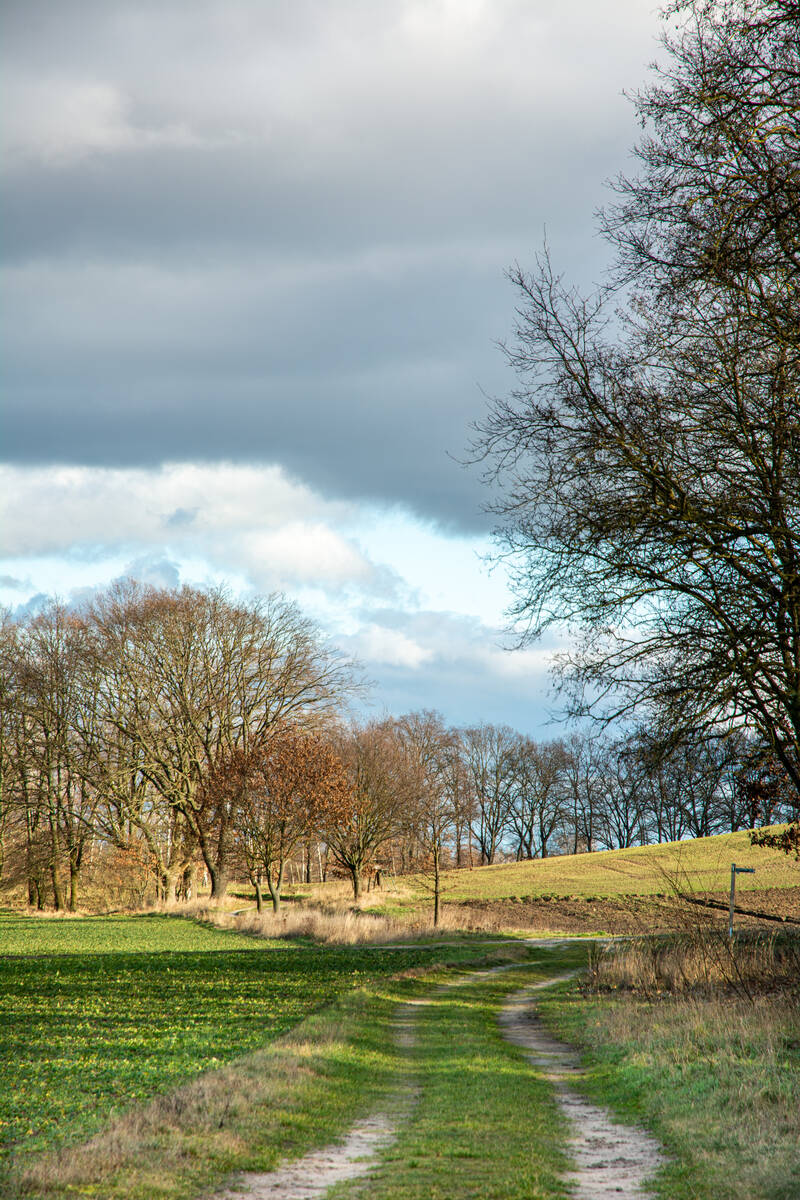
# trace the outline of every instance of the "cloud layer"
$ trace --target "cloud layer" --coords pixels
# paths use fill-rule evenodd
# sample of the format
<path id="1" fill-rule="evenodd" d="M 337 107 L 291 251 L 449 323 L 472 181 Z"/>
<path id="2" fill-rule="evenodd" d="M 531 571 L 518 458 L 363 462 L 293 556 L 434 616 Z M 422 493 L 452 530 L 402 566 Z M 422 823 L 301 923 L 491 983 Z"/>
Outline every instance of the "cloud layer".
<path id="1" fill-rule="evenodd" d="M 510 654 L 502 648 L 503 584 L 482 575 L 477 555 L 486 551 L 485 492 L 476 471 L 458 465 L 487 393 L 504 394 L 513 383 L 494 343 L 512 333 L 515 299 L 502 273 L 515 259 L 525 264 L 547 236 L 556 265 L 587 286 L 604 268 L 604 250 L 592 234 L 592 210 L 603 202 L 602 181 L 622 168 L 638 130 L 621 89 L 635 89 L 652 54 L 657 18 L 641 0 L 568 0 L 558 5 L 528 0 L 301 0 L 6 0 L 0 49 L 3 221 L 0 267 L 4 460 L 0 473 L 0 598 L 19 611 L 37 607 L 42 593 L 81 594 L 127 572 L 159 585 L 226 580 L 239 592 L 281 589 L 296 597 L 377 681 L 376 704 L 394 711 L 436 706 L 453 722 L 505 721 L 533 731 L 544 721 L 551 646 Z"/>
<path id="2" fill-rule="evenodd" d="M 603 179 L 619 165 L 635 130 L 620 89 L 637 81 L 650 50 L 654 19 L 638 0 L 576 1 L 550 8 L 524 0 L 326 1 L 195 0 L 188 15 L 184 0 L 14 0 L 5 6 L 2 60 L 4 139 L 5 454 L 16 462 L 129 465 L 219 458 L 280 465 L 327 495 L 404 505 L 453 527 L 480 529 L 481 485 L 454 463 L 483 404 L 479 389 L 504 390 L 509 384 L 492 342 L 510 331 L 514 301 L 501 274 L 540 244 L 545 224 L 558 257 L 588 279 L 603 263 L 589 216 Z"/>

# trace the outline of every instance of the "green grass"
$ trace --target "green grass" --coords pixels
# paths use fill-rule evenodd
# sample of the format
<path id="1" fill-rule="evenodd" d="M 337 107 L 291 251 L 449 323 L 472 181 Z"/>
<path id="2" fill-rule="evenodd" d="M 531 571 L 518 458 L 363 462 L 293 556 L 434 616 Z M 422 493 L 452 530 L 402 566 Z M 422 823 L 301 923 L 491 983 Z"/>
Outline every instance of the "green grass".
<path id="1" fill-rule="evenodd" d="M 156 915 L 47 918 L 35 918 L 0 912 L 0 955 L 99 954 L 133 952 L 159 953 L 164 951 L 197 953 L 238 949 L 268 949 L 283 944 L 278 942 L 260 942 L 246 935 L 222 930 L 190 920 Z"/>
<path id="2" fill-rule="evenodd" d="M 800 1191 L 800 1010 L 786 998 L 763 996 L 752 1004 L 731 998 L 646 1001 L 630 997 L 586 999 L 576 992 L 542 999 L 539 1007 L 546 1021 L 561 1037 L 583 1046 L 588 1070 L 581 1085 L 591 1098 L 610 1107 L 626 1119 L 643 1124 L 654 1132 L 672 1157 L 660 1177 L 657 1195 L 665 1200 L 798 1200 Z"/>
<path id="3" fill-rule="evenodd" d="M 388 1095 L 399 1095 L 411 1075 L 420 1085 L 420 1097 L 395 1149 L 388 1153 L 372 1191 L 386 1197 L 476 1196 L 559 1200 L 564 1194 L 557 1177 L 564 1162 L 559 1147 L 565 1129 L 546 1086 L 538 1082 L 516 1051 L 501 1040 L 495 1016 L 507 990 L 584 958 L 584 947 L 572 947 L 551 953 L 535 952 L 535 964 L 464 986 L 462 970 L 456 987 L 436 999 L 432 1009 L 420 1008 L 419 1044 L 411 1059 L 396 1046 L 394 1020 L 398 1003 L 428 996 L 451 972 L 378 979 L 345 994 L 273 1042 L 120 1119 L 89 1144 L 39 1158 L 12 1194 L 45 1200 L 103 1196 L 103 1200 L 188 1200 L 218 1185 L 234 1170 L 271 1170 L 283 1156 L 296 1157 L 339 1136 L 359 1115 L 374 1112 Z M 517 944 L 499 950 L 499 955 L 522 960 L 532 952 Z"/>
<path id="4" fill-rule="evenodd" d="M 549 1086 L 526 1062 L 522 1053 L 502 1038 L 496 1016 L 509 993 L 521 986 L 583 964 L 587 952 L 581 945 L 535 952 L 532 965 L 445 990 L 419 1009 L 416 1046 L 410 1062 L 421 1093 L 408 1123 L 401 1129 L 397 1142 L 387 1151 L 369 1186 L 370 1200 L 426 1200 L 449 1197 L 468 1200 L 552 1200 L 568 1195 L 560 1178 L 567 1165 L 563 1150 L 567 1128 Z M 359 1194 L 352 1185 L 333 1194 L 345 1196 Z"/>
<path id="5" fill-rule="evenodd" d="M 256 1051 L 112 1122 L 105 1132 L 58 1155 L 46 1154 L 30 1163 L 27 1173 L 16 1177 L 14 1194 L 29 1200 L 74 1200 L 74 1196 L 101 1197 L 105 1200 L 189 1200 L 219 1185 L 235 1171 L 271 1171 L 283 1157 L 296 1158 L 339 1137 L 360 1114 L 380 1103 L 397 1078 L 391 1023 L 396 1004 L 393 993 L 375 985 L 346 992 L 333 1004 L 305 1018 L 291 1032 Z"/>
<path id="6" fill-rule="evenodd" d="M 105 1200 L 190 1200 L 237 1170 L 270 1170 L 279 1160 L 327 1143 L 413 1078 L 420 1096 L 370 1184 L 370 1200 L 523 1200 L 560 1200 L 565 1128 L 549 1087 L 500 1036 L 496 1016 L 509 991 L 585 962 L 585 944 L 535 949 L 510 941 L 490 953 L 520 962 L 513 969 L 431 994 L 438 980 L 453 974 L 429 971 L 444 955 L 473 970 L 482 946 L 419 945 L 409 950 L 269 943 L 173 917 L 43 920 L 0 915 L 0 943 L 10 951 L 0 962 L 0 1165 L 0 1195 L 48 1200 L 101 1197 Z M 665 1000 L 653 1004 L 630 996 L 592 997 L 564 988 L 541 997 L 538 1005 L 563 1038 L 584 1045 L 589 1067 L 583 1086 L 593 1098 L 654 1131 L 672 1156 L 656 1193 L 664 1200 L 795 1200 L 800 1194 L 800 1014 L 781 997 L 760 996 L 752 1006 L 737 1000 Z M 418 1008 L 417 1046 L 400 1054 L 394 1044 L 393 1017 L 399 1002 L 427 997 L 433 1002 Z M 395 977 L 409 968 L 427 968 L 427 976 Z"/>
<path id="7" fill-rule="evenodd" d="M 627 849 L 566 856 L 447 872 L 444 877 L 443 892 L 445 901 L 484 901 L 565 896 L 612 898 L 620 896 L 670 894 L 674 883 L 693 891 L 722 891 L 729 887 L 731 862 L 756 868 L 756 875 L 740 875 L 737 880 L 737 894 L 772 887 L 800 887 L 800 865 L 783 852 L 751 846 L 748 833 L 743 831 L 708 838 Z M 418 901 L 424 894 L 414 888 L 413 879 L 404 879 Z"/>
<path id="8" fill-rule="evenodd" d="M 249 937 L 203 927 L 178 918 L 41 920 L 0 915 L 0 943 L 12 951 L 0 960 L 0 1188 L 8 1158 L 28 1159 L 48 1148 L 84 1138 L 101 1128 L 111 1115 L 259 1048 L 347 990 L 437 958 L 435 948 L 375 951 L 368 947 L 306 946 L 260 943 Z"/>

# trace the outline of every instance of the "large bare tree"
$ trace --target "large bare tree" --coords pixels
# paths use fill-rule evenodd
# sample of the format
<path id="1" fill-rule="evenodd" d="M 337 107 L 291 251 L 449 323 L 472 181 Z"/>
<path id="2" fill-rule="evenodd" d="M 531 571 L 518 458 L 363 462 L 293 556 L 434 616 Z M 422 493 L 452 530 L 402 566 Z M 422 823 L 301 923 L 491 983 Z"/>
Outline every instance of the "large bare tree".
<path id="1" fill-rule="evenodd" d="M 667 62 L 636 103 L 649 132 L 638 149 L 641 174 L 618 182 L 619 201 L 606 212 L 602 225 L 618 255 L 610 284 L 586 298 L 562 282 L 544 252 L 534 270 L 511 272 L 520 297 L 516 339 L 506 350 L 521 382 L 511 397 L 494 402 L 475 445 L 494 484 L 500 546 L 511 567 L 516 595 L 514 611 L 522 641 L 537 637 L 553 622 L 568 622 L 576 632 L 577 649 L 561 661 L 575 706 L 621 715 L 647 701 L 667 710 L 675 727 L 728 729 L 737 725 L 759 730 L 800 789 L 800 171 L 800 77 L 797 3 L 792 0 L 696 0 L 675 6 L 679 31 L 664 40 Z"/>
<path id="2" fill-rule="evenodd" d="M 493 864 L 509 826 L 515 779 L 515 757 L 519 736 L 511 727 L 485 724 L 462 731 L 463 755 L 469 774 L 475 801 L 473 830 L 478 846 L 482 864 Z"/>
<path id="3" fill-rule="evenodd" d="M 416 795 L 409 807 L 406 824 L 410 835 L 421 851 L 421 879 L 433 898 L 433 925 L 439 925 L 443 884 L 442 876 L 460 817 L 463 794 L 463 781 L 459 772 L 454 770 L 454 762 L 458 749 L 458 738 L 455 731 L 447 728 L 439 712 L 427 710 L 407 714 L 398 721 L 398 730 L 409 759 L 409 765 L 416 778 Z"/>
<path id="4" fill-rule="evenodd" d="M 199 846 L 211 880 L 212 897 L 223 896 L 227 886 L 233 837 L 232 810 L 224 803 L 209 805 L 200 785 L 220 757 L 262 741 L 269 730 L 287 719 L 310 728 L 324 720 L 341 704 L 354 684 L 352 665 L 324 642 L 315 626 L 296 606 L 278 595 L 248 603 L 234 602 L 222 589 L 168 591 L 125 585 L 97 599 L 92 612 L 100 657 L 115 665 L 103 695 L 103 721 L 121 734 L 134 755 L 140 775 L 183 821 L 185 856 L 170 865 L 171 889 L 191 859 L 194 845 Z"/>

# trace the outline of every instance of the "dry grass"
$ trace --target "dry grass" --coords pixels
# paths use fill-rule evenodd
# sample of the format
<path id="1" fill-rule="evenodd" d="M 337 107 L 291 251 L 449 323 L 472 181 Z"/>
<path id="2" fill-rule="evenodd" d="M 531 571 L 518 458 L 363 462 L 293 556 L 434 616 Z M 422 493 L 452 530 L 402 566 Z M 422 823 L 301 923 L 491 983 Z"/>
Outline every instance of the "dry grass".
<path id="1" fill-rule="evenodd" d="M 539 1010 L 564 1038 L 582 1045 L 586 1053 L 583 1085 L 591 1097 L 653 1130 L 667 1149 L 669 1158 L 660 1178 L 659 1195 L 670 1200 L 791 1200 L 800 1197 L 800 1002 L 800 935 L 740 933 L 731 944 L 724 932 L 696 928 L 662 937 L 644 937 L 592 950 L 588 983 L 569 994 L 542 999 Z"/>
<path id="2" fill-rule="evenodd" d="M 618 994 L 573 1003 L 581 1012 L 562 1013 L 561 1033 L 590 1047 L 592 1067 L 586 1081 L 590 1095 L 654 1129 L 671 1154 L 660 1194 L 675 1200 L 792 1200 L 800 1195 L 800 1007 L 790 995 L 756 995 L 750 1000 L 731 995 L 706 998 L 697 995 L 665 997 L 658 1002 Z"/>
<path id="3" fill-rule="evenodd" d="M 712 995 L 723 990 L 751 1001 L 759 993 L 800 991 L 800 938 L 795 935 L 739 935 L 732 941 L 720 930 L 698 928 L 666 937 L 641 937 L 627 943 L 594 948 L 590 961 L 589 986 L 598 991 L 624 989 L 652 998 L 664 995 Z"/>
<path id="4" fill-rule="evenodd" d="M 463 906 L 442 910 L 439 925 L 434 929 L 431 913 L 426 910 L 413 910 L 402 916 L 383 916 L 351 908 L 321 907 L 288 907 L 276 915 L 270 910 L 258 914 L 254 909 L 233 913 L 201 903 L 175 911 L 219 927 L 267 939 L 306 937 L 322 943 L 348 945 L 373 944 L 394 944 L 432 937 L 446 939 L 456 934 L 508 932 L 508 920 L 501 915 Z"/>
<path id="5" fill-rule="evenodd" d="M 662 1062 L 672 1060 L 672 1074 L 661 1079 L 674 1092 L 663 1101 L 672 1142 L 683 1149 L 683 1162 L 691 1162 L 705 1186 L 701 1194 L 720 1200 L 752 1200 L 757 1197 L 785 1200 L 799 1194 L 797 1147 L 800 1142 L 800 1074 L 797 1069 L 798 1008 L 785 999 L 763 996 L 750 1003 L 734 1000 L 684 1001 L 671 1013 L 650 1014 L 641 1027 L 636 1050 Z"/>

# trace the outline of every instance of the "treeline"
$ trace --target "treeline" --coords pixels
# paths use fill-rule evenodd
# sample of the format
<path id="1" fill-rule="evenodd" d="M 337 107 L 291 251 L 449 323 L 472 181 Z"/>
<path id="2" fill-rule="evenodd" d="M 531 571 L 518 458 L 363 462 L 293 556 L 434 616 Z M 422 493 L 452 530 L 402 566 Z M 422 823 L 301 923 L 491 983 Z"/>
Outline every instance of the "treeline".
<path id="1" fill-rule="evenodd" d="M 224 895 L 231 880 L 246 881 L 278 908 L 287 872 L 311 882 L 337 870 L 350 876 L 355 897 L 375 871 L 418 872 L 429 878 L 437 912 L 441 869 L 703 836 L 791 818 L 796 798 L 771 756 L 741 734 L 671 743 L 644 727 L 615 740 L 579 734 L 539 743 L 506 726 L 450 727 L 437 712 L 421 712 L 364 724 L 344 721 L 346 706 L 360 688 L 358 668 L 330 646 L 297 607 L 279 596 L 236 603 L 222 590 L 155 590 L 131 582 L 113 587 L 77 610 L 53 601 L 37 615 L 3 622 L 0 643 L 0 885 L 23 890 L 31 906 L 75 910 L 85 881 L 120 905 L 191 897 L 204 882 L 216 898 Z"/>
<path id="2" fill-rule="evenodd" d="M 331 722 L 358 683 L 352 665 L 324 641 L 315 625 L 281 596 L 236 603 L 222 590 L 158 590 L 127 581 L 101 594 L 77 611 L 54 601 L 31 619 L 3 621 L 1 638 L 0 755 L 2 786 L 0 809 L 5 879 L 24 882 L 31 905 L 74 909 L 78 903 L 81 872 L 100 852 L 126 875 L 135 859 L 149 868 L 161 899 L 187 893 L 198 857 L 203 862 L 215 896 L 225 893 L 232 837 L 223 807 L 212 802 L 207 783 L 223 759 L 262 743 L 271 731 L 289 723 L 309 732 Z"/>

